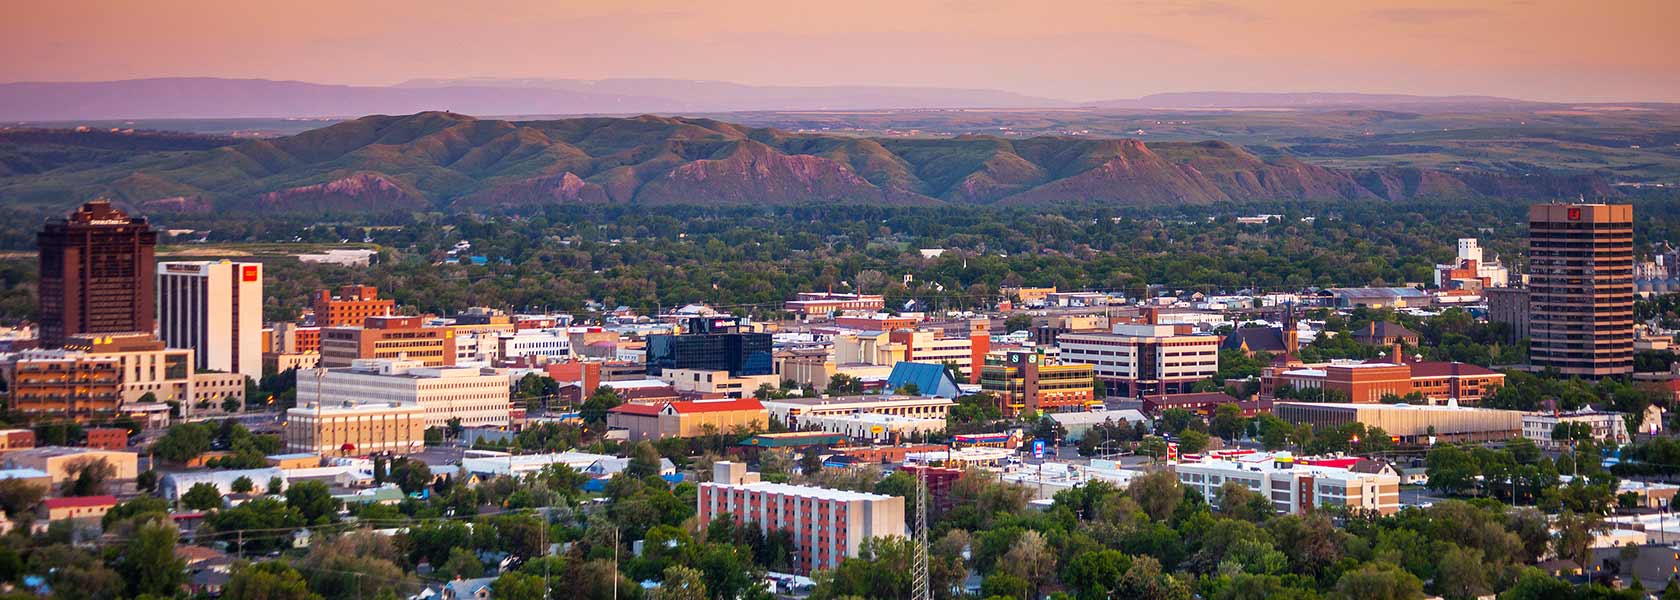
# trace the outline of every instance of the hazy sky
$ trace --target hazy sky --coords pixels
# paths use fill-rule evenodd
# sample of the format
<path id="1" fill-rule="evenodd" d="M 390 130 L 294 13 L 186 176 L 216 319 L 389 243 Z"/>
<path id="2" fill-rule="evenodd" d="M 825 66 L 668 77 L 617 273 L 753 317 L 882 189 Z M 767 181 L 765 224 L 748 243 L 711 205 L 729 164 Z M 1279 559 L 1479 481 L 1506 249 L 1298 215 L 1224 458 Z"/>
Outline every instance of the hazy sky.
<path id="1" fill-rule="evenodd" d="M 796 0 L 575 1 L 559 0 L 291 0 L 264 2 L 173 0 L 2 0 L 8 6 L 0 30 L 0 81 L 106 80 L 166 76 L 246 77 L 354 84 L 389 84 L 420 77 L 664 77 L 797 85 L 876 84 L 984 87 L 1073 100 L 1124 98 L 1159 92 L 1200 90 L 1392 92 L 1426 94 L 1487 94 L 1551 100 L 1680 100 L 1680 0 L 1491 0 L 1478 1 L 1321 0 L 846 0 L 828 3 Z"/>

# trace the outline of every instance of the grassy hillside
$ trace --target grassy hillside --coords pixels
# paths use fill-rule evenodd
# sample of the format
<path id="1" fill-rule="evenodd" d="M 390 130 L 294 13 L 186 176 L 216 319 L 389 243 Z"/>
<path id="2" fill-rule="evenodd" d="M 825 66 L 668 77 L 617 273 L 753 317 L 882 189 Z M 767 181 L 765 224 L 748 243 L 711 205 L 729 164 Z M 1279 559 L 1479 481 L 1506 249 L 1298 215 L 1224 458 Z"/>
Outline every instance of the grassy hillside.
<path id="1" fill-rule="evenodd" d="M 209 136 L 16 131 L 0 137 L 0 203 L 67 205 L 102 194 L 144 211 L 254 210 L 260 212 L 326 213 L 474 209 L 577 202 L 629 204 L 784 205 L 818 202 L 901 205 L 1094 203 L 1127 205 L 1265 200 L 1400 200 L 1431 197 L 1598 197 L 1616 194 L 1603 180 L 1588 175 L 1526 176 L 1466 169 L 1437 170 L 1354 164 L 1357 152 L 1321 142 L 1305 154 L 1349 152 L 1346 169 L 1305 162 L 1294 152 L 1220 142 L 1157 142 L 1084 136 L 961 136 L 949 138 L 868 137 L 783 131 L 698 118 L 642 117 L 508 121 L 429 111 L 412 115 L 363 117 L 286 137 L 240 141 Z"/>

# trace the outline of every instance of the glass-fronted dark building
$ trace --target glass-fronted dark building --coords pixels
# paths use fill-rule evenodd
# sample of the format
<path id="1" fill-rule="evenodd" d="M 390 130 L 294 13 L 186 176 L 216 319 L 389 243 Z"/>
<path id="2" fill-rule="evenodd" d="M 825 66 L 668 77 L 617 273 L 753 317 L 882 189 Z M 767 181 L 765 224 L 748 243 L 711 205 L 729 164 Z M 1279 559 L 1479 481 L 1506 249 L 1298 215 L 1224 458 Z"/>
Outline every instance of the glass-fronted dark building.
<path id="1" fill-rule="evenodd" d="M 153 333 L 155 320 L 154 287 L 156 233 L 143 218 L 130 217 L 102 199 L 85 204 L 65 218 L 49 220 L 38 236 L 40 271 L 38 296 L 41 346 L 49 348 L 58 347 L 70 336 L 86 333 Z"/>
<path id="2" fill-rule="evenodd" d="M 648 335 L 646 350 L 647 375 L 657 377 L 666 369 L 726 370 L 732 377 L 773 374 L 771 334 L 765 333 L 739 332 L 739 322 L 728 317 L 690 319 L 683 329 L 692 333 Z"/>

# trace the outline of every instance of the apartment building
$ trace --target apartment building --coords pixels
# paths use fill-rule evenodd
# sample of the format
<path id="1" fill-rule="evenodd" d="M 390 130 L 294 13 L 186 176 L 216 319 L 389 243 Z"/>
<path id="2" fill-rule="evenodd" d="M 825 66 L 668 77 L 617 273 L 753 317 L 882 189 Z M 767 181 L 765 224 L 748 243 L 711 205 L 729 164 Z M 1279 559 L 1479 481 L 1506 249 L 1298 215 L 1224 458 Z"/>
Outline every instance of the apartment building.
<path id="1" fill-rule="evenodd" d="M 91 357 L 83 353 L 55 350 L 51 351 L 34 351 L 11 357 L 0 366 L 0 372 L 10 393 L 8 408 L 15 413 L 43 419 L 70 419 L 80 422 L 112 416 L 120 409 L 122 397 L 121 361 L 111 357 Z"/>
<path id="2" fill-rule="evenodd" d="M 918 329 L 893 331 L 888 338 L 904 347 L 904 361 L 955 365 L 960 373 L 966 376 L 969 383 L 979 383 L 980 371 L 990 350 L 990 323 L 988 319 L 981 319 L 922 324 Z"/>
<path id="3" fill-rule="evenodd" d="M 167 348 L 163 342 L 148 334 L 126 334 L 122 335 L 81 335 L 68 337 L 63 346 L 66 351 L 91 357 L 114 358 L 118 360 L 121 369 L 122 399 L 124 405 L 137 402 L 149 392 L 159 402 L 173 401 L 188 405 L 192 402 L 192 377 L 196 370 L 192 350 Z"/>
<path id="4" fill-rule="evenodd" d="M 327 407 L 368 402 L 381 403 L 416 404 L 423 410 L 426 427 L 445 426 L 452 419 L 458 419 L 466 427 L 510 425 L 511 383 L 504 370 L 473 367 L 428 367 L 422 362 L 410 360 L 356 360 L 349 368 L 330 368 L 305 370 L 298 373 L 298 402 L 303 403 L 319 402 Z"/>
<path id="5" fill-rule="evenodd" d="M 1349 469 L 1298 464 L 1292 458 L 1267 455 L 1251 455 L 1194 463 L 1181 463 L 1175 468 L 1181 484 L 1201 492 L 1204 497 L 1214 498 L 1225 483 L 1232 482 L 1242 485 L 1270 500 L 1274 509 L 1283 514 L 1304 514 L 1320 508 L 1342 508 L 1384 515 L 1396 514 L 1400 508 L 1399 491 L 1400 477 L 1390 474 L 1356 472 Z"/>
<path id="6" fill-rule="evenodd" d="M 700 484 L 697 500 L 699 522 L 708 525 L 723 515 L 731 515 L 737 524 L 754 523 L 763 531 L 785 530 L 791 535 L 793 543 L 793 571 L 802 575 L 836 567 L 844 558 L 857 556 L 864 542 L 872 538 L 907 535 L 904 511 L 906 501 L 902 497 L 805 486 L 760 482 L 754 477 L 744 477 L 733 463 L 719 462 L 714 467 L 714 481 Z"/>
<path id="7" fill-rule="evenodd" d="M 565 328 L 552 328 L 550 329 L 528 329 L 509 334 L 501 334 L 497 342 L 498 346 L 497 357 L 508 360 L 530 358 L 545 360 L 565 359 L 572 355 L 572 342 L 571 333 Z"/>
<path id="8" fill-rule="evenodd" d="M 1216 336 L 1188 334 L 1187 327 L 1155 324 L 1126 325 L 1114 325 L 1111 333 L 1063 333 L 1056 337 L 1061 359 L 1064 364 L 1090 365 L 1097 379 L 1104 383 L 1110 396 L 1139 397 L 1153 395 L 1188 393 L 1195 383 L 1217 374 L 1220 339 Z"/>

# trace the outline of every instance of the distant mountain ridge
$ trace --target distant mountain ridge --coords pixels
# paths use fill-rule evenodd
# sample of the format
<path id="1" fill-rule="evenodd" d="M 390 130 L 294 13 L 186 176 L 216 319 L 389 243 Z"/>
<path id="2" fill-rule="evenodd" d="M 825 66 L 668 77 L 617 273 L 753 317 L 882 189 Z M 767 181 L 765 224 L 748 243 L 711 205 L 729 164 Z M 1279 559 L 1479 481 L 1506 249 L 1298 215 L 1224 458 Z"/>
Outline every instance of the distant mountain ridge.
<path id="1" fill-rule="evenodd" d="M 450 111 L 467 114 L 502 115 L 548 115 L 731 112 L 749 110 L 845 110 L 907 108 L 1026 107 L 1065 106 L 1067 102 L 992 90 L 921 87 L 862 86 L 791 87 L 659 79 L 559 80 L 417 80 L 394 86 L 354 86 L 254 79 L 162 78 L 101 82 L 41 82 L 0 84 L 0 121 L 60 121 L 86 119 L 246 118 L 257 117 L 287 118 Z"/>
<path id="2" fill-rule="evenodd" d="M 757 111 L 1025 108 L 1166 109 L 1337 108 L 1475 109 L 1479 107 L 1543 106 L 1547 103 L 1486 96 L 1421 96 L 1397 94 L 1316 93 L 1185 92 L 1156 94 L 1134 99 L 1074 101 L 989 89 L 904 86 L 842 85 L 816 86 L 752 85 L 728 82 L 649 78 L 624 78 L 593 80 L 540 78 L 522 79 L 485 78 L 417 79 L 390 86 L 359 86 L 271 80 L 185 77 L 95 82 L 40 82 L 0 83 L 0 120 L 25 122 L 128 119 L 305 118 L 446 111 L 480 115 L 694 114 Z"/>
<path id="3" fill-rule="evenodd" d="M 1617 195 L 1604 181 L 1589 175 L 1514 176 L 1415 169 L 1339 170 L 1308 164 L 1288 156 L 1264 160 L 1238 146 L 1216 141 L 1145 144 L 1139 140 L 1050 137 L 1019 139 L 979 136 L 936 139 L 870 138 L 785 132 L 712 120 L 650 116 L 519 121 L 474 118 L 453 113 L 428 112 L 402 116 L 369 116 L 282 138 L 241 141 L 202 150 L 137 151 L 120 162 L 103 153 L 96 165 L 74 161 L 80 133 L 0 132 L 1 168 L 9 156 L 27 156 L 31 169 L 0 180 L 0 203 L 16 199 L 55 200 L 70 204 L 101 194 L 147 210 L 337 213 L 512 208 L 554 203 L 761 205 L 836 203 L 903 205 L 1032 205 L 1070 203 L 1121 205 L 1199 204 L 1243 200 L 1404 200 L 1416 198 L 1545 198 Z M 20 135 L 33 141 L 19 146 L 8 139 Z"/>
<path id="4" fill-rule="evenodd" d="M 1330 92 L 1248 92 L 1204 91 L 1153 94 L 1134 99 L 1119 99 L 1094 102 L 1090 104 L 1100 108 L 1163 108 L 1196 109 L 1284 108 L 1321 109 L 1359 107 L 1370 108 L 1403 107 L 1409 108 L 1440 107 L 1471 108 L 1497 106 L 1540 106 L 1548 103 L 1492 96 L 1463 95 L 1443 96 Z"/>

